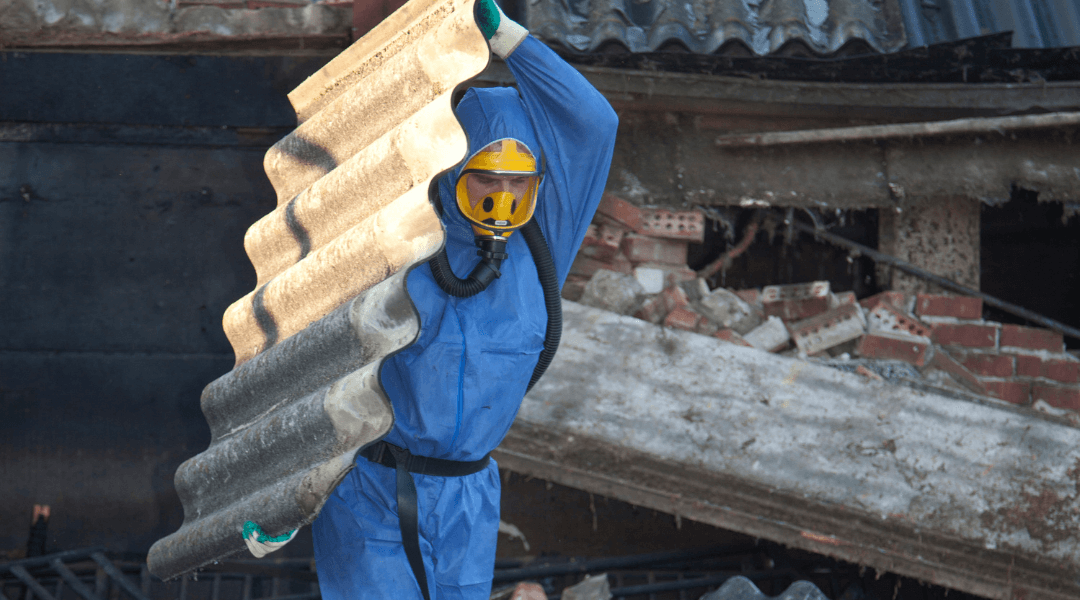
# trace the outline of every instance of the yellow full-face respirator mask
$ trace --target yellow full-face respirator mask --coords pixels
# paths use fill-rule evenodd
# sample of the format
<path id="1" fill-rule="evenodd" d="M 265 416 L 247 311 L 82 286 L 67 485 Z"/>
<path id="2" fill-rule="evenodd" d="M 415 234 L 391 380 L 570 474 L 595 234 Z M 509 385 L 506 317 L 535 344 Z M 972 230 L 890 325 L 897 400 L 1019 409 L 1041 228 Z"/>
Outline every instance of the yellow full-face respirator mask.
<path id="1" fill-rule="evenodd" d="M 501 262 L 509 257 L 506 251 L 508 237 L 515 231 L 524 227 L 523 234 L 531 251 L 534 245 L 530 240 L 542 235 L 532 219 L 541 178 L 538 162 L 531 150 L 522 142 L 512 139 L 504 139 L 493 142 L 471 156 L 464 165 L 455 185 L 456 206 L 472 227 L 480 261 L 466 279 L 458 279 L 451 271 L 445 249 L 430 261 L 435 282 L 448 294 L 459 297 L 469 297 L 483 290 L 500 275 Z M 537 231 L 535 236 L 529 233 L 533 230 Z"/>
<path id="2" fill-rule="evenodd" d="M 508 237 L 515 230 L 526 224 L 533 216 L 540 177 L 536 158 L 526 145 L 514 139 L 503 139 L 492 143 L 470 157 L 461 171 L 455 189 L 458 208 L 470 223 L 477 237 Z"/>

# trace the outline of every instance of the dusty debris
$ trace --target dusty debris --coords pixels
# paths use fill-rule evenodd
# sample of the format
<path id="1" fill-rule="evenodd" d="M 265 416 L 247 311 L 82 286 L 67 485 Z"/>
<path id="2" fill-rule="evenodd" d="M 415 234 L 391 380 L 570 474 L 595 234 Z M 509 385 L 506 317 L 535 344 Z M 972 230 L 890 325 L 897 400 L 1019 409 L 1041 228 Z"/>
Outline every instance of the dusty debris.
<path id="1" fill-rule="evenodd" d="M 748 333 L 743 338 L 754 347 L 770 352 L 778 352 L 785 349 L 790 339 L 790 335 L 782 320 L 775 316 L 770 316 L 765 322 Z"/>
<path id="2" fill-rule="evenodd" d="M 530 546 L 525 536 L 518 527 L 514 525 L 501 520 L 499 520 L 498 532 L 508 535 L 512 539 L 520 539 L 522 543 L 525 552 L 530 552 Z"/>
<path id="3" fill-rule="evenodd" d="M 608 600 L 612 597 L 608 580 L 606 573 L 597 575 L 587 576 L 584 580 L 573 586 L 564 589 L 561 597 L 565 600 Z"/>
<path id="4" fill-rule="evenodd" d="M 563 297 L 676 329 L 712 336 L 731 343 L 818 361 L 853 371 L 858 367 L 891 383 L 917 381 L 922 385 L 987 396 L 1022 406 L 1037 404 L 1046 411 L 1080 411 L 1080 358 L 1065 350 L 1062 334 L 1047 329 L 982 321 L 982 299 L 964 296 L 887 291 L 859 300 L 852 291 L 832 291 L 830 281 L 766 286 L 760 289 L 709 288 L 707 279 L 694 276 L 685 263 L 688 242 L 698 241 L 697 217 L 644 209 L 609 194 L 604 199 L 564 288 Z"/>
<path id="5" fill-rule="evenodd" d="M 621 314 L 631 314 L 637 310 L 645 291 L 639 282 L 632 276 L 619 273 L 605 269 L 600 269 L 592 277 L 585 286 L 580 301 L 583 304 Z"/>
<path id="6" fill-rule="evenodd" d="M 732 330 L 744 335 L 758 327 L 763 322 L 763 315 L 757 310 L 734 293 L 724 288 L 716 288 L 700 299 L 697 303 L 698 311 L 721 327 Z"/>

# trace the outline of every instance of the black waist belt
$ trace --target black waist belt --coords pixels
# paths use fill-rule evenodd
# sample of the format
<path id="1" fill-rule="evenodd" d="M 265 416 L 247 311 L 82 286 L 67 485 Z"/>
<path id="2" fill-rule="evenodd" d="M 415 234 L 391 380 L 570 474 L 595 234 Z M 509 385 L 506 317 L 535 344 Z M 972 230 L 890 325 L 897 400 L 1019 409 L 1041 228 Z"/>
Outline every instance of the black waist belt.
<path id="1" fill-rule="evenodd" d="M 417 495 L 414 481 L 409 473 L 447 477 L 455 477 L 473 474 L 486 468 L 490 460 L 490 455 L 479 460 L 466 462 L 432 458 L 413 455 L 407 450 L 380 440 L 360 451 L 360 455 L 370 461 L 396 470 L 396 494 L 398 506 L 399 525 L 405 552 L 412 570 L 425 600 L 430 600 L 429 592 L 419 542 Z"/>

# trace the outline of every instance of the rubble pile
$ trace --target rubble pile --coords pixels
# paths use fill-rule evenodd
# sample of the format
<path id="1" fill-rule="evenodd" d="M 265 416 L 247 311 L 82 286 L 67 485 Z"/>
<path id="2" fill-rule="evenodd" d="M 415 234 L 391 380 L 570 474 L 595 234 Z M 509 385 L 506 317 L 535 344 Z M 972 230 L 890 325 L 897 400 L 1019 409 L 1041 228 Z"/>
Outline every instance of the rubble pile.
<path id="1" fill-rule="evenodd" d="M 833 293 L 827 280 L 746 290 L 712 289 L 686 265 L 688 243 L 703 241 L 704 225 L 701 213 L 642 209 L 609 195 L 602 203 L 563 289 L 565 298 L 669 327 L 716 337 L 727 342 L 826 363 L 874 378 L 920 379 L 938 387 L 948 387 L 1061 415 L 1080 411 L 1080 359 L 1065 350 L 1062 334 L 1050 330 L 982 320 L 983 305 L 979 298 L 944 295 L 884 292 L 858 301 L 852 291 Z"/>

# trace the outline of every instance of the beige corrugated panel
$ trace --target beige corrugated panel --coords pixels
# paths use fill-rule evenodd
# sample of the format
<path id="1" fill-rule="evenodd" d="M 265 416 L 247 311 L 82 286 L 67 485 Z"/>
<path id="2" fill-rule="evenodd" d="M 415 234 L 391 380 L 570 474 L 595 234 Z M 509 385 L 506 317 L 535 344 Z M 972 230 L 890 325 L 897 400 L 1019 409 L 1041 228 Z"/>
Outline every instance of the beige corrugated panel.
<path id="1" fill-rule="evenodd" d="M 413 0 L 289 94 L 301 125 L 266 154 L 265 169 L 278 194 L 278 207 L 250 228 L 244 242 L 258 275 L 257 289 L 228 308 L 223 322 L 238 359 L 233 370 L 205 387 L 200 403 L 213 437 L 208 449 L 179 466 L 174 482 L 186 515 L 180 530 L 154 544 L 147 559 L 153 574 L 171 578 L 245 549 L 241 533 L 245 521 L 253 520 L 272 536 L 312 522 L 336 485 L 352 467 L 357 450 L 387 434 L 393 424 L 393 412 L 377 378 L 383 358 L 413 342 L 420 331 L 419 319 L 404 286 L 409 268 L 433 255 L 443 243 L 444 232 L 428 193 L 435 178 L 464 158 L 468 141 L 451 108 L 454 90 L 487 67 L 490 51 L 473 18 L 473 0 Z"/>
<path id="2" fill-rule="evenodd" d="M 257 289 L 227 309 L 223 325 L 240 363 L 297 332 L 356 294 L 431 254 L 442 244 L 442 229 L 426 194 L 433 178 L 463 158 L 468 143 L 451 110 L 451 96 L 456 87 L 485 68 L 489 51 L 473 20 L 471 2 L 411 2 L 288 95 L 302 124 L 267 153 L 264 167 L 278 195 L 278 208 L 250 228 L 244 243 L 258 275 Z"/>

